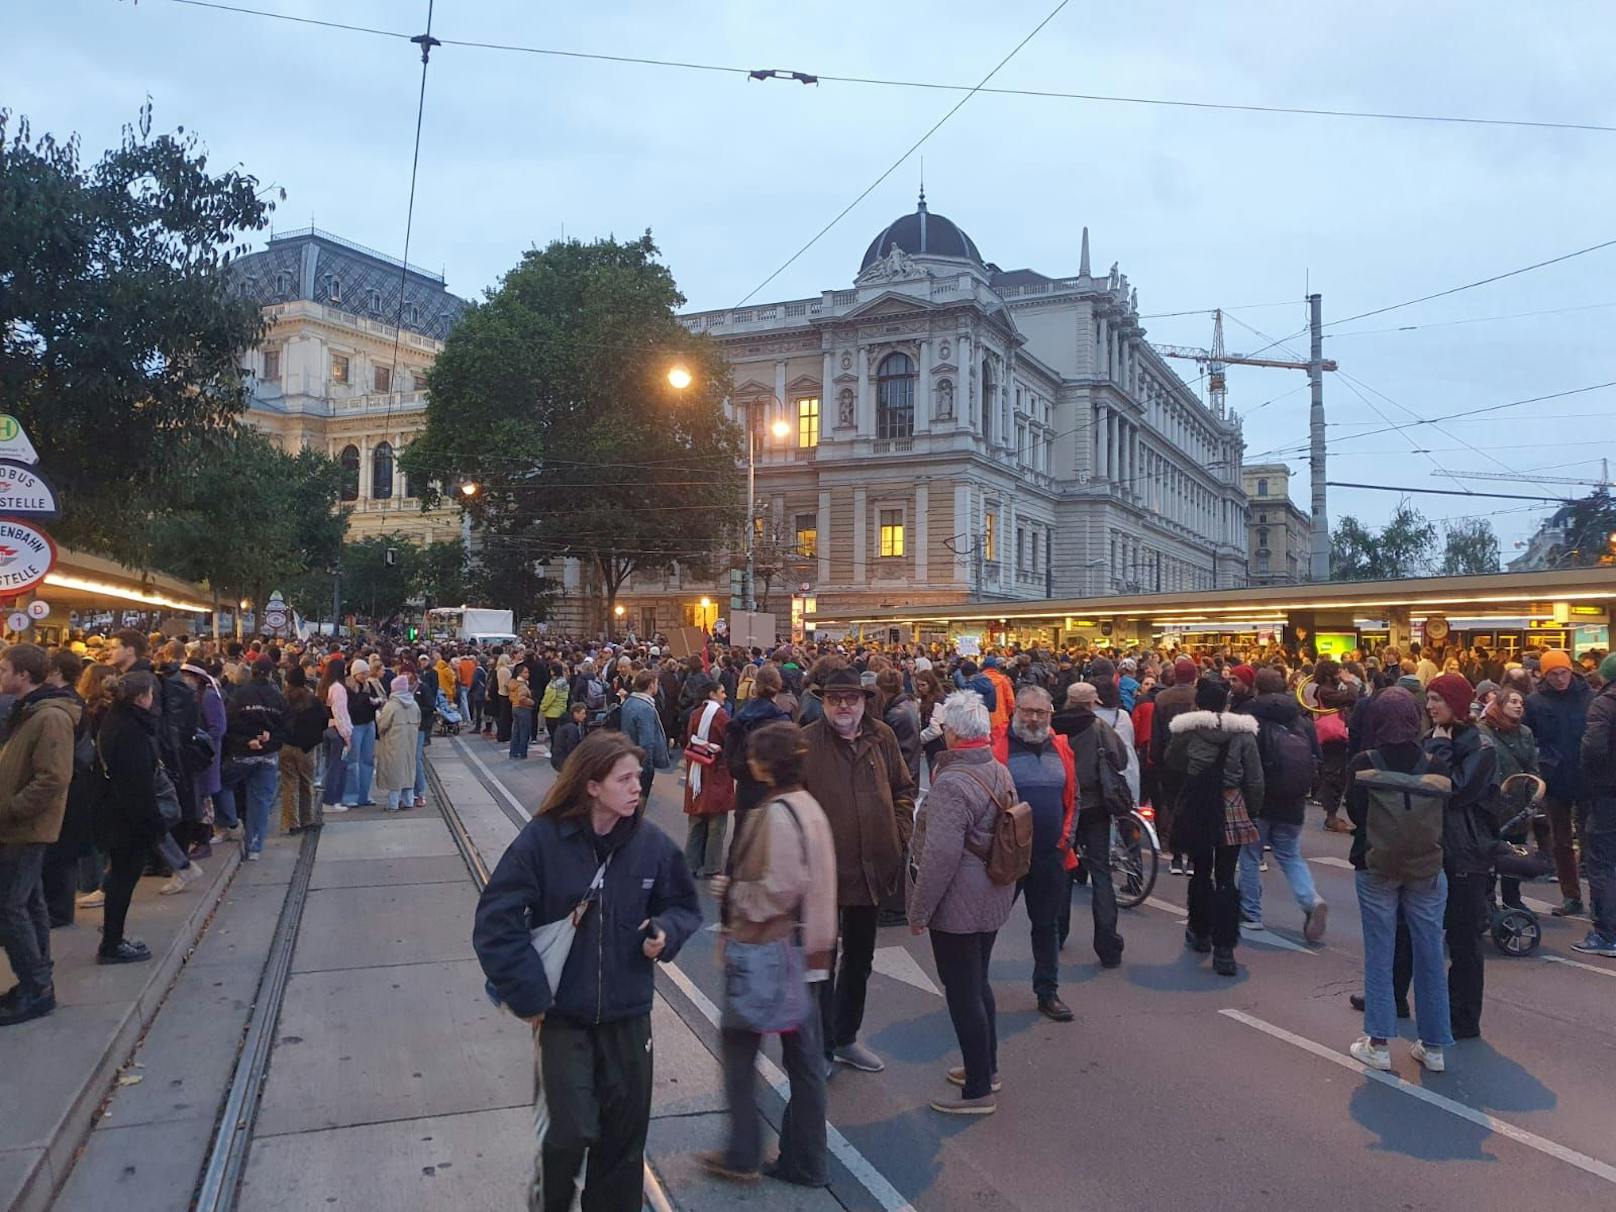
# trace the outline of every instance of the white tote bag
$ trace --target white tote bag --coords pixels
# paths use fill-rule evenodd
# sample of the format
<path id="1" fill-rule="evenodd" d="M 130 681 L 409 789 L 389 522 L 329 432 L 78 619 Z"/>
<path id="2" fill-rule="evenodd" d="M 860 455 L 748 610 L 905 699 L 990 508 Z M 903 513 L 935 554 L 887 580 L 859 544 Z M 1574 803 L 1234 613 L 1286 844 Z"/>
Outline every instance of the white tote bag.
<path id="1" fill-rule="evenodd" d="M 530 933 L 530 943 L 541 959 L 552 997 L 556 997 L 563 970 L 579 926 L 588 910 L 592 897 L 602 886 L 610 860 L 610 855 L 598 868 L 585 897 L 578 902 L 566 916 L 532 929 Z"/>

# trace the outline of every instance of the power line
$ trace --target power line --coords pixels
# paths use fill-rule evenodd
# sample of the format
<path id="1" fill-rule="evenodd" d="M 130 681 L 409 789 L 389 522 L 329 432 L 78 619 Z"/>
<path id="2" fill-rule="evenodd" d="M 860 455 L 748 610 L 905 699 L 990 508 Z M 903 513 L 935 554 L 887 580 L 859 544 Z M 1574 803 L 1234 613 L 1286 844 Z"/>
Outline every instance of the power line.
<path id="1" fill-rule="evenodd" d="M 1350 337 L 1408 332 L 1514 319 L 1567 314 L 1616 307 L 1616 302 L 1605 302 L 1570 307 L 1543 309 L 1497 315 L 1471 317 L 1447 321 L 1397 326 L 1368 330 L 1359 330 L 1331 334 L 1332 340 Z"/>
<path id="2" fill-rule="evenodd" d="M 737 302 L 736 307 L 742 306 L 789 267 L 834 227 L 916 151 L 978 92 L 1024 47 L 1067 6 L 1070 0 L 1059 0 L 1058 4 L 1007 54 L 982 79 L 975 88 L 968 91 L 867 187 L 783 263 Z"/>
<path id="3" fill-rule="evenodd" d="M 1327 486 L 1363 490 L 1390 491 L 1408 494 L 1420 494 L 1491 498 L 1543 502 L 1563 503 L 1570 499 L 1563 496 L 1554 497 L 1490 492 L 1475 492 L 1458 489 L 1444 489 L 1349 482 L 1327 481 Z"/>
<path id="4" fill-rule="evenodd" d="M 1198 110 L 1363 120 L 1616 133 L 1616 126 L 1602 123 L 1545 120 L 1223 102 L 1044 89 L 974 86 L 953 83 L 792 71 L 784 76 L 805 83 L 830 83 L 995 95 Z M 445 38 L 443 45 L 579 60 L 655 67 L 754 78 L 776 72 L 733 65 L 663 59 L 474 40 Z M 176 4 L 378 36 L 408 39 L 407 33 L 201 0 L 169 0 Z"/>

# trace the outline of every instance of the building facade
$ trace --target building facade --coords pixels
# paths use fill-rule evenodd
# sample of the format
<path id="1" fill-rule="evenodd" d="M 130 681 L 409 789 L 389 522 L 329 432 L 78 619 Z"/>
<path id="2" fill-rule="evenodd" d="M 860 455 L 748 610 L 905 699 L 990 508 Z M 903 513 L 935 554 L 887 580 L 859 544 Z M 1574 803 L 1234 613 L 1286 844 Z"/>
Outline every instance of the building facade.
<path id="1" fill-rule="evenodd" d="M 326 453 L 345 468 L 343 498 L 350 513 L 350 538 L 397 531 L 423 543 L 454 538 L 461 534 L 460 512 L 453 508 L 423 512 L 397 462 L 413 435 L 425 425 L 424 377 L 467 302 L 447 291 L 444 278 L 310 227 L 271 236 L 266 250 L 239 258 L 230 269 L 239 290 L 262 304 L 269 327 L 264 342 L 248 355 L 246 364 L 254 375 L 247 420 L 289 452 L 309 447 Z"/>
<path id="2" fill-rule="evenodd" d="M 1291 470 L 1286 464 L 1247 465 L 1242 470 L 1243 485 L 1248 501 L 1248 575 L 1250 585 L 1301 583 L 1310 579 L 1310 516 L 1292 502 L 1288 487 Z"/>
<path id="3" fill-rule="evenodd" d="M 1117 267 L 1095 276 L 1084 229 L 1076 275 L 1052 278 L 1029 269 L 1001 271 L 956 224 L 928 210 L 923 194 L 917 210 L 882 229 L 868 246 L 852 287 L 808 298 L 685 315 L 686 326 L 717 341 L 733 365 L 731 416 L 755 432 L 757 513 L 753 521 L 760 566 L 758 605 L 784 616 L 792 593 L 814 597 L 821 610 L 1208 589 L 1246 584 L 1247 531 L 1240 423 L 1212 412 L 1146 342 L 1135 292 Z M 731 582 L 685 578 L 677 568 L 667 575 L 636 577 L 621 596 L 624 625 L 648 632 L 729 612 Z"/>

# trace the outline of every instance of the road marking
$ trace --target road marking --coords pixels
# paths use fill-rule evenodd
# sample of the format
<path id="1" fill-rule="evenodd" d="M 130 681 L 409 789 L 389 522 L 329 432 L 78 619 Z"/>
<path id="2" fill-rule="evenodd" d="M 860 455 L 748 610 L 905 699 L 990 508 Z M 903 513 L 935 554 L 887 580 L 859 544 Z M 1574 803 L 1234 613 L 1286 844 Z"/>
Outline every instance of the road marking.
<path id="1" fill-rule="evenodd" d="M 1309 857 L 1308 861 L 1316 864 L 1352 870 L 1352 863 L 1348 860 L 1333 856 Z"/>
<path id="2" fill-rule="evenodd" d="M 1312 948 L 1295 942 L 1267 929 L 1252 934 L 1242 930 L 1242 940 L 1248 943 L 1291 951 L 1312 956 L 1316 953 Z M 1175 916 L 1179 926 L 1187 926 L 1186 910 L 1182 907 L 1154 897 L 1147 897 L 1143 903 L 1147 906 Z"/>
<path id="3" fill-rule="evenodd" d="M 873 958 L 873 970 L 891 978 L 936 996 L 942 996 L 941 992 L 906 948 L 899 946 L 876 948 Z"/>
<path id="4" fill-rule="evenodd" d="M 1591 1174 L 1616 1185 L 1616 1167 L 1518 1127 L 1513 1124 L 1434 1092 L 1424 1086 L 1411 1083 L 1395 1074 L 1367 1068 L 1344 1051 L 1337 1051 L 1236 1009 L 1224 1008 L 1220 1014 L 1299 1048 L 1315 1056 L 1375 1081 Z"/>
<path id="5" fill-rule="evenodd" d="M 877 1201 L 885 1212 L 915 1212 L 914 1206 L 843 1136 L 835 1126 L 827 1122 L 826 1127 L 828 1148 Z M 674 963 L 666 963 L 660 966 L 686 997 L 715 1028 L 720 1026 L 720 1011 L 698 986 Z M 760 1051 L 757 1060 L 757 1068 L 776 1092 L 784 1099 L 789 1100 L 790 1090 L 787 1076 L 771 1059 Z"/>
<path id="6" fill-rule="evenodd" d="M 1539 914 L 1552 914 L 1552 910 L 1557 907 L 1547 902 L 1528 897 L 1522 895 L 1521 901 L 1527 908 Z"/>
<path id="7" fill-rule="evenodd" d="M 1550 955 L 1546 955 L 1539 957 L 1547 962 L 1551 962 L 1595 973 L 1609 977 L 1616 977 L 1616 969 L 1606 968 L 1583 962 Z"/>

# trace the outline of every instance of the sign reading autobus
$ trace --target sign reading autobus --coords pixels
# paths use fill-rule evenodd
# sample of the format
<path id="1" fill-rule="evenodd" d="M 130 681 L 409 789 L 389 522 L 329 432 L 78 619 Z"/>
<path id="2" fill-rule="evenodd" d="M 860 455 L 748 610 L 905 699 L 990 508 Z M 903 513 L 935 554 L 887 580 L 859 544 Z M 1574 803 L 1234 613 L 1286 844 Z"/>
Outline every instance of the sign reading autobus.
<path id="1" fill-rule="evenodd" d="M 33 589 L 42 583 L 57 561 L 57 551 L 54 541 L 41 529 L 26 521 L 14 518 L 0 518 L 0 595 L 15 596 Z"/>

